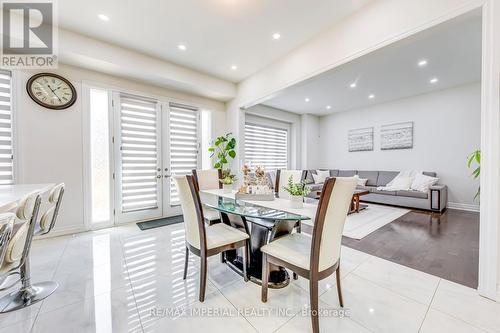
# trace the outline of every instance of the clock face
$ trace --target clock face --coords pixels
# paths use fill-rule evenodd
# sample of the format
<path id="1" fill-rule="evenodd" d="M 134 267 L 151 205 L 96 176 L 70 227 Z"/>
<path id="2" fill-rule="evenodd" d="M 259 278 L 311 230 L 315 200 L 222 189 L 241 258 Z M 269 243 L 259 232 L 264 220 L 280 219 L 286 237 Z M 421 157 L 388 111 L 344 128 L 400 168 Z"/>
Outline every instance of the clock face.
<path id="1" fill-rule="evenodd" d="M 27 90 L 30 96 L 34 101 L 43 106 L 52 109 L 63 109 L 72 105 L 76 99 L 76 91 L 69 81 L 59 76 L 52 74 L 39 74 L 32 77 L 28 82 Z"/>

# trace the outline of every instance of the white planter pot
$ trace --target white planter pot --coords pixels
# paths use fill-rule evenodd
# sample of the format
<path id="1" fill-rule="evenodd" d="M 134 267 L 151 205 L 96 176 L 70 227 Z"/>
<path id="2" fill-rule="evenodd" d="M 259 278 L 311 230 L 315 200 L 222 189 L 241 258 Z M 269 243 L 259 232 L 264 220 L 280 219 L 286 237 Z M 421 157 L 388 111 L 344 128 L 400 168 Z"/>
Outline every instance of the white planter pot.
<path id="1" fill-rule="evenodd" d="M 223 184 L 223 193 L 232 193 L 233 188 L 233 184 Z"/>
<path id="2" fill-rule="evenodd" d="M 301 196 L 291 196 L 290 199 L 290 207 L 296 209 L 303 208 L 303 197 Z"/>

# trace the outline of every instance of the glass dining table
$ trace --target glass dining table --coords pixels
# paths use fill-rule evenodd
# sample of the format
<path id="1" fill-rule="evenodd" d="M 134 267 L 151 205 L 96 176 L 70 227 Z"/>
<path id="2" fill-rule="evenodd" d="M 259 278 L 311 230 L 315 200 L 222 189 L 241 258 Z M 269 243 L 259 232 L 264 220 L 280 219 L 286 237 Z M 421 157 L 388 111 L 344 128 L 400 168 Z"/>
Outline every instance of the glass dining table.
<path id="1" fill-rule="evenodd" d="M 261 284 L 262 256 L 260 248 L 274 239 L 290 233 L 295 230 L 300 233 L 301 221 L 310 220 L 310 217 L 290 212 L 278 208 L 287 204 L 288 200 L 284 199 L 268 202 L 264 201 L 260 202 L 239 200 L 234 198 L 234 193 L 225 193 L 221 190 L 212 190 L 210 191 L 200 191 L 200 198 L 203 205 L 211 209 L 217 210 L 220 214 L 222 222 L 245 231 L 250 235 L 248 250 L 248 258 L 247 271 L 251 282 Z M 289 273 L 282 267 L 270 266 L 269 288 L 282 288 L 288 285 L 290 281 Z M 226 251 L 222 257 L 222 261 L 241 275 L 243 263 L 241 249 Z"/>

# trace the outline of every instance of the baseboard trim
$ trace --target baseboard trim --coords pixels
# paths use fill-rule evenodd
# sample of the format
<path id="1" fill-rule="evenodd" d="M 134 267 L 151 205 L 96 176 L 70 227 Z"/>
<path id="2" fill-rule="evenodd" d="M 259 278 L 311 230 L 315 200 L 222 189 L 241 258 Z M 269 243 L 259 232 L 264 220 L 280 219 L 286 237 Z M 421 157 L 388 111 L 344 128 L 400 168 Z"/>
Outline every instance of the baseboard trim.
<path id="1" fill-rule="evenodd" d="M 480 206 L 475 204 L 468 204 L 458 203 L 448 202 L 448 203 L 447 207 L 451 209 L 461 210 L 475 212 L 479 212 L 480 210 Z"/>
<path id="2" fill-rule="evenodd" d="M 60 228 L 54 228 L 49 234 L 41 236 L 37 236 L 34 238 L 35 240 L 40 239 L 44 239 L 73 234 L 80 233 L 88 231 L 83 225 L 81 226 L 71 226 Z"/>

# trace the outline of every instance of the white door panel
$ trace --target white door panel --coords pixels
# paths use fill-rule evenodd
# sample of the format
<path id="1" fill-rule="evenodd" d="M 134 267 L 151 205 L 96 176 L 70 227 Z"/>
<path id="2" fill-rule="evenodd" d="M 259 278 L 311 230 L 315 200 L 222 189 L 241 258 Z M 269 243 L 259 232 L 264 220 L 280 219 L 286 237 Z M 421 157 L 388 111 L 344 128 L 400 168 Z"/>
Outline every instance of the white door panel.
<path id="1" fill-rule="evenodd" d="M 115 218 L 118 223 L 151 219 L 161 217 L 163 209 L 162 189 L 161 126 L 161 119 L 160 104 L 156 101 L 119 93 L 114 93 L 115 121 L 115 159 L 116 163 L 115 174 L 116 199 L 115 204 Z"/>

